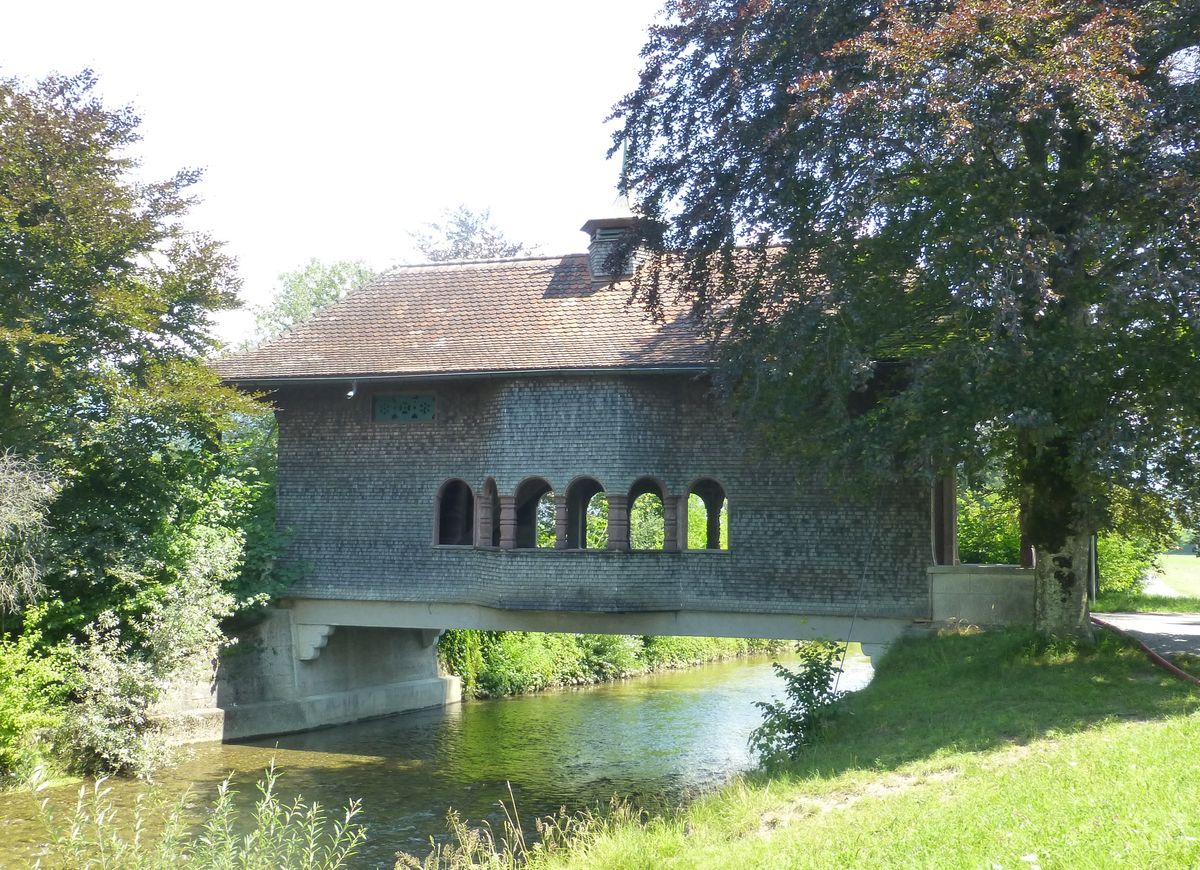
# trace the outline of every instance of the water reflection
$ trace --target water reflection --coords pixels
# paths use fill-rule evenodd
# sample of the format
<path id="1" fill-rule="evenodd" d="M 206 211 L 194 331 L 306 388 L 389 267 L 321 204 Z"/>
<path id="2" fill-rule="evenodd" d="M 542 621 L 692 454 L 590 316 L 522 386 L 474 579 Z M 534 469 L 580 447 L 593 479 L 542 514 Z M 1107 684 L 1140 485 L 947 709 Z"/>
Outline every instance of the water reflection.
<path id="1" fill-rule="evenodd" d="M 762 717 L 753 704 L 783 692 L 767 658 L 710 665 L 595 687 L 462 705 L 444 710 L 418 712 L 367 723 L 243 743 L 200 746 L 159 782 L 163 794 L 176 796 L 191 784 L 198 802 L 210 798 L 220 780 L 229 774 L 246 798 L 272 758 L 283 772 L 282 791 L 335 808 L 358 796 L 364 803 L 362 819 L 371 829 L 360 865 L 390 867 L 396 848 L 424 855 L 430 836 L 443 832 L 445 811 L 452 806 L 468 819 L 502 820 L 497 804 L 511 781 L 522 815 L 529 819 L 566 806 L 570 811 L 605 803 L 614 793 L 652 807 L 713 786 L 751 765 L 745 740 Z M 44 838 L 31 796 L 0 794 L 0 865 L 21 866 Z M 863 659 L 848 661 L 841 688 L 859 689 L 870 679 L 870 665 Z M 117 781 L 111 794 L 128 818 L 139 784 Z M 74 789 L 57 789 L 52 800 L 65 805 L 74 799 Z"/>

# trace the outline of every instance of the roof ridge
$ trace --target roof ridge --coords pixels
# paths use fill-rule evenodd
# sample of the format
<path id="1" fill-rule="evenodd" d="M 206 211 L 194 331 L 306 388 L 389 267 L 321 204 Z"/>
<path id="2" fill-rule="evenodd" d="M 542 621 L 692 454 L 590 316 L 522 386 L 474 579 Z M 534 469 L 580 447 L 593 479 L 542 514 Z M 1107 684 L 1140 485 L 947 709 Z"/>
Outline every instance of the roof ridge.
<path id="1" fill-rule="evenodd" d="M 587 257 L 586 253 L 580 252 L 571 252 L 557 255 L 543 255 L 489 259 L 470 259 L 419 263 L 397 264 L 384 271 L 379 277 L 385 277 L 394 272 L 404 270 L 417 270 L 479 265 L 493 265 L 529 262 L 544 260 L 561 260 L 571 257 Z"/>

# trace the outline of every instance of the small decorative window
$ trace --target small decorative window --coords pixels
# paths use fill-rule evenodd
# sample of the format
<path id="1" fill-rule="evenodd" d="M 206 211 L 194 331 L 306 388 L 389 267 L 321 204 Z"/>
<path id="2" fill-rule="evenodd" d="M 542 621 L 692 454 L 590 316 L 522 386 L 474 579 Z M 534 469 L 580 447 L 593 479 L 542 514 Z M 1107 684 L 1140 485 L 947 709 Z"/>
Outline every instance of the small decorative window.
<path id="1" fill-rule="evenodd" d="M 402 422 L 429 421 L 434 418 L 435 401 L 433 395 L 389 395 L 374 397 L 374 421 L 379 422 Z"/>

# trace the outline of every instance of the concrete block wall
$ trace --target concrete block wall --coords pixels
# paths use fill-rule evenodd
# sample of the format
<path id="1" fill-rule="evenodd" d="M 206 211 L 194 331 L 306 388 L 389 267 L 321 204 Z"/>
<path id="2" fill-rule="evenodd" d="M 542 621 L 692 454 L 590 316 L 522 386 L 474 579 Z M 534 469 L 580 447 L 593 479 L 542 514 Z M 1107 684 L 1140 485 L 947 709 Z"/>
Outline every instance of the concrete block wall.
<path id="1" fill-rule="evenodd" d="M 498 608 L 559 611 L 690 610 L 798 614 L 848 614 L 856 609 L 862 617 L 929 618 L 930 599 L 926 567 L 932 562 L 928 487 L 899 487 L 882 503 L 849 506 L 810 482 L 804 469 L 784 466 L 756 448 L 709 396 L 707 381 L 691 376 L 631 375 L 443 380 L 380 385 L 360 383 L 353 399 L 347 399 L 348 382 L 280 391 L 275 398 L 280 427 L 279 522 L 291 535 L 291 555 L 304 575 L 288 595 L 299 598 L 462 603 Z M 543 476 L 560 496 L 571 481 L 584 475 L 596 478 L 610 495 L 626 495 L 636 479 L 649 475 L 663 482 L 668 496 L 685 496 L 694 480 L 708 476 L 723 485 L 729 502 L 729 551 L 671 553 L 549 550 L 502 550 L 434 546 L 435 501 L 440 487 L 449 477 L 467 480 L 478 498 L 487 479 L 495 479 L 500 496 L 511 496 L 526 477 Z M 399 423 L 373 421 L 372 398 L 390 394 L 434 394 L 434 420 Z"/>
<path id="2" fill-rule="evenodd" d="M 936 623 L 955 620 L 981 626 L 1012 625 L 1032 626 L 1034 621 L 1035 596 L 1034 569 L 1010 565 L 961 564 L 929 567 L 932 618 Z"/>

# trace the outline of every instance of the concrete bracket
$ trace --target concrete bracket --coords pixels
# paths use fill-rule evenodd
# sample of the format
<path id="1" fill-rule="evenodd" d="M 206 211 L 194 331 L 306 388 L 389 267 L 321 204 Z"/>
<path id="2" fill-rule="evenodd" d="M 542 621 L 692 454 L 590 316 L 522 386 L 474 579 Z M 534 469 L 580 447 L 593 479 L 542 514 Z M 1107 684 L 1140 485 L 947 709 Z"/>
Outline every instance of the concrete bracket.
<path id="1" fill-rule="evenodd" d="M 301 661 L 312 661 L 318 658 L 321 649 L 325 647 L 336 626 L 325 624 L 301 624 L 293 623 L 292 627 L 293 635 L 293 645 L 296 658 Z"/>
<path id="2" fill-rule="evenodd" d="M 421 629 L 420 634 L 421 644 L 423 648 L 428 648 L 434 645 L 444 632 L 444 629 Z"/>

